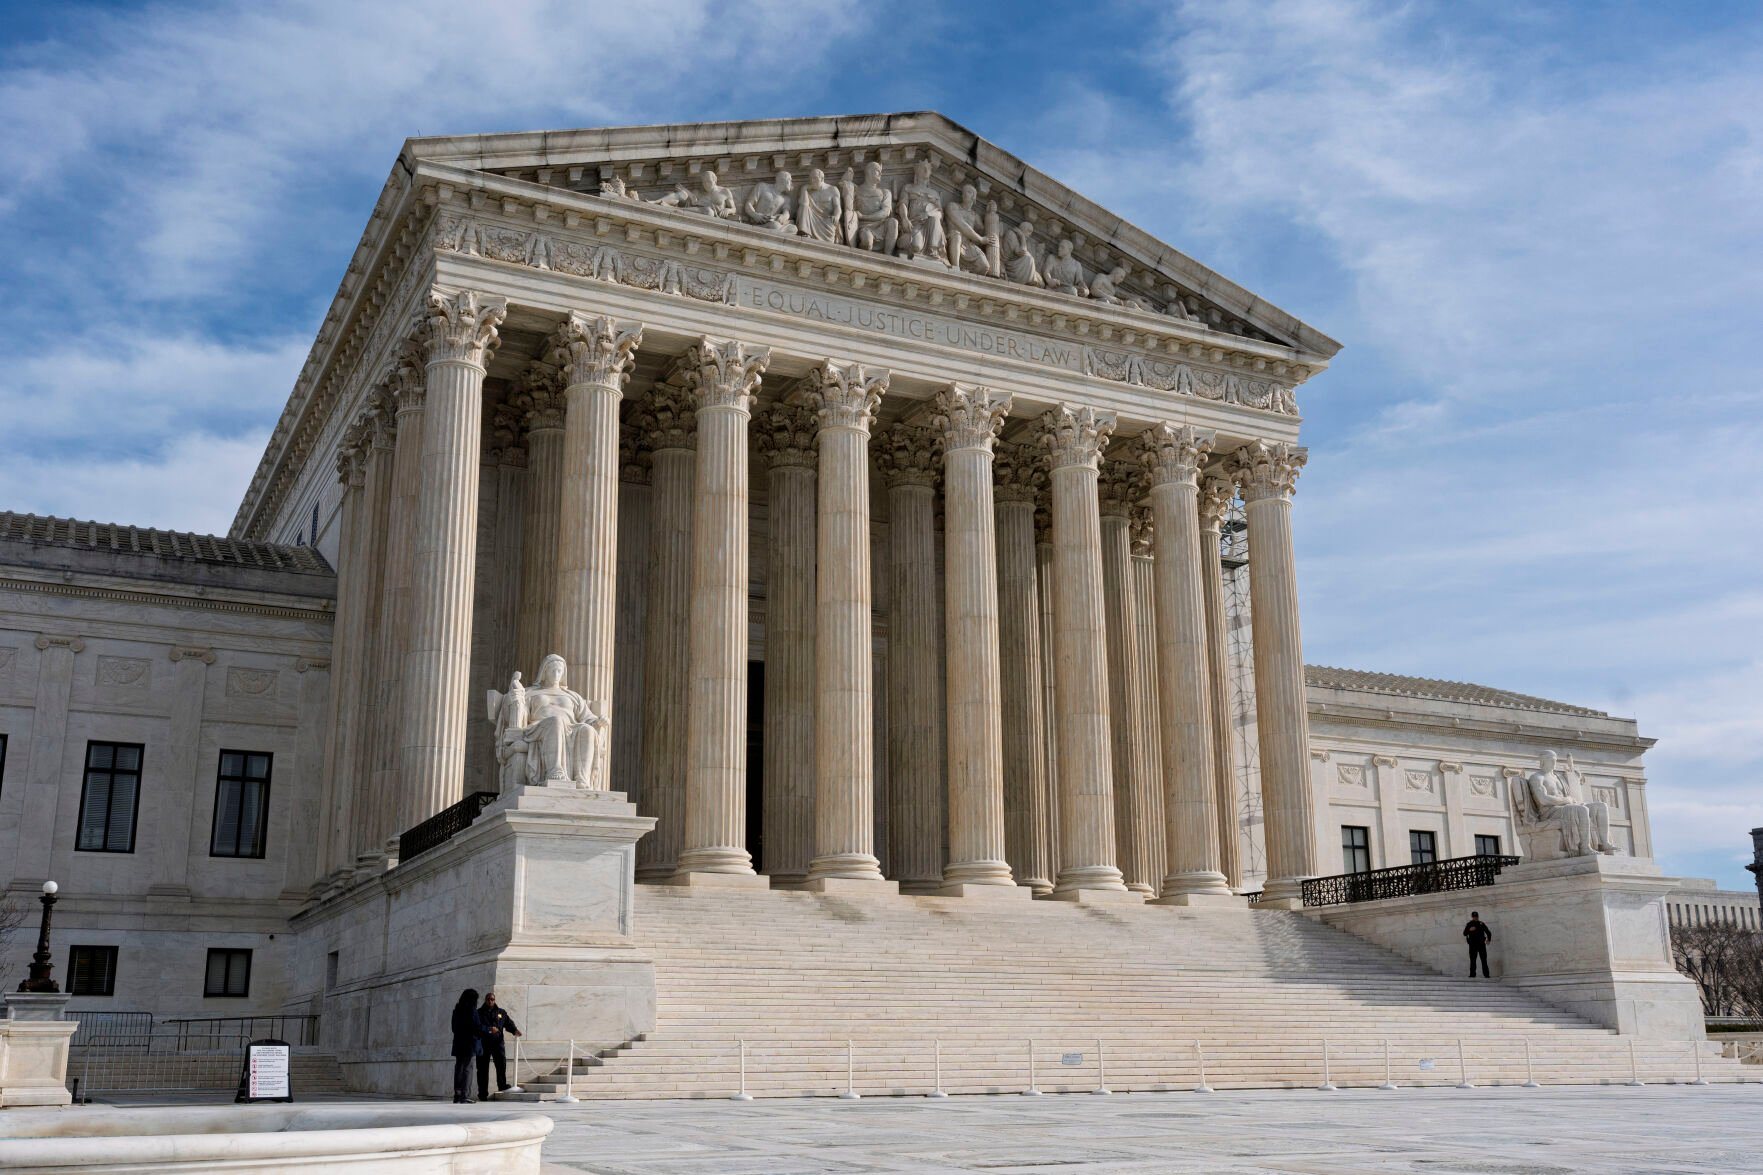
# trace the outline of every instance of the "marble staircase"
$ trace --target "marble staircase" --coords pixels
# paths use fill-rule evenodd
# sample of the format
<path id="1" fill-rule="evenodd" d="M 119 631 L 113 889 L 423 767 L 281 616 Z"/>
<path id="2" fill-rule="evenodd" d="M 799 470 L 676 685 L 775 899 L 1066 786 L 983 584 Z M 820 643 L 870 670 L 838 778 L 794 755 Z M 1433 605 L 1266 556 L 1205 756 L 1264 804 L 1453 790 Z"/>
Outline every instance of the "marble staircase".
<path id="1" fill-rule="evenodd" d="M 579 1059 L 568 1087 L 580 1098 L 728 1097 L 740 1089 L 741 1042 L 746 1041 L 746 1089 L 754 1096 L 857 1094 L 923 1094 L 939 1087 L 950 1093 L 1021 1093 L 1032 1082 L 1044 1092 L 1192 1089 L 1199 1081 L 1202 1050 L 1207 1083 L 1216 1088 L 1317 1086 L 1324 1078 L 1324 1039 L 1328 1041 L 1328 1075 L 1338 1086 L 1382 1083 L 1387 1039 L 1391 1077 L 1401 1086 L 1459 1082 L 1458 1041 L 1469 1080 L 1480 1084 L 1621 1082 L 1631 1078 L 1630 1044 L 1625 1039 L 1492 981 L 1443 976 L 1297 913 L 897 896 L 851 898 L 796 892 L 694 891 L 638 886 L 635 937 L 656 961 L 657 1031 L 599 1056 Z M 1689 1043 L 1641 1042 L 1631 1063 L 1643 1081 L 1691 1080 L 1699 1051 Z M 1705 1044 L 1699 1062 L 1708 1080 L 1732 1080 L 1740 1070 Z M 564 1091 L 563 1066 L 524 1085 L 527 1098 L 548 1098 Z"/>

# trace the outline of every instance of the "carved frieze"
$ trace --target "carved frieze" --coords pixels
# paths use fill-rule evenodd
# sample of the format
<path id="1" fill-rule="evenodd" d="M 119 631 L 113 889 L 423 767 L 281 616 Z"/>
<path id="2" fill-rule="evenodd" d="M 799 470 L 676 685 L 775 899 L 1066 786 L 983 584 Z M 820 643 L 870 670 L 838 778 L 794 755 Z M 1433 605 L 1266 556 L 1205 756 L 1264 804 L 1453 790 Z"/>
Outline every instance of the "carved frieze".
<path id="1" fill-rule="evenodd" d="M 1342 763 L 1337 765 L 1337 780 L 1343 785 L 1356 788 L 1364 788 L 1368 786 L 1364 766 L 1360 764 L 1352 764 Z"/>
<path id="2" fill-rule="evenodd" d="M 146 659 L 109 656 L 99 656 L 96 667 L 96 679 L 99 686 L 109 688 L 143 687 L 150 683 L 150 664 Z"/>
<path id="3" fill-rule="evenodd" d="M 271 695 L 279 675 L 278 670 L 237 666 L 228 668 L 226 679 L 226 696 L 237 698 L 261 699 Z"/>

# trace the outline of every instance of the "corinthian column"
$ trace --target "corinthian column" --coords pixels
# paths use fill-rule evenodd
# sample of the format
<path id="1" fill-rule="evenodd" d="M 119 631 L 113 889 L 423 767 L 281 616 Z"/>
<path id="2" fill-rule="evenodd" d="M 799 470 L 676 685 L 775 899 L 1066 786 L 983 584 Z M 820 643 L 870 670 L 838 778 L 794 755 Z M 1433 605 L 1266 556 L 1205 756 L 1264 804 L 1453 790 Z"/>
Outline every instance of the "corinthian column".
<path id="1" fill-rule="evenodd" d="M 1053 874 L 1050 857 L 1050 836 L 1039 581 L 1036 554 L 1035 497 L 1045 479 L 1036 453 L 1022 446 L 998 443 L 994 455 L 999 624 L 1005 826 L 1007 855 L 1018 885 L 1037 893 L 1051 892 Z"/>
<path id="2" fill-rule="evenodd" d="M 683 883 L 741 884 L 729 878 L 754 876 L 745 836 L 749 540 L 748 527 L 749 487 L 748 427 L 752 402 L 770 349 L 706 337 L 689 352 L 688 382 L 697 410 L 697 455 L 688 671 L 686 799 L 685 837 L 675 878 Z"/>
<path id="3" fill-rule="evenodd" d="M 619 409 L 624 383 L 642 335 L 641 326 L 573 311 L 554 334 L 550 360 L 563 374 L 565 404 L 562 487 L 553 650 L 563 656 L 581 693 L 609 722 L 616 723 L 612 710 L 616 608 L 619 459 Z M 599 790 L 610 786 L 605 763 L 591 777 Z M 601 746 L 611 745 L 610 730 Z"/>
<path id="4" fill-rule="evenodd" d="M 343 488 L 338 555 L 338 586 L 334 644 L 338 656 L 333 678 L 326 770 L 328 802 L 323 864 L 325 873 L 348 872 L 355 865 L 354 842 L 357 800 L 353 761 L 354 747 L 361 733 L 361 715 L 358 703 L 368 619 L 365 596 L 365 561 L 369 523 L 363 495 L 367 449 L 360 423 L 352 423 L 346 432 L 336 459 L 336 469 Z"/>
<path id="5" fill-rule="evenodd" d="M 1235 452 L 1231 467 L 1243 489 L 1250 543 L 1249 573 L 1260 763 L 1267 846 L 1267 879 L 1263 902 L 1295 907 L 1301 903 L 1301 879 L 1319 873 L 1314 825 L 1314 801 L 1308 778 L 1308 734 L 1298 601 L 1290 519 L 1291 495 L 1308 450 L 1282 443 L 1272 444 L 1256 441 Z"/>
<path id="6" fill-rule="evenodd" d="M 561 533 L 560 513 L 564 483 L 564 403 L 559 370 L 547 363 L 536 362 L 527 370 L 525 385 L 517 396 L 527 429 L 527 487 L 522 546 L 521 591 L 517 624 L 516 663 L 513 667 L 534 675 L 541 660 L 552 651 L 556 596 L 559 584 L 558 550 Z"/>
<path id="7" fill-rule="evenodd" d="M 406 829 L 460 800 L 462 790 L 475 555 L 483 378 L 488 357 L 497 342 L 497 328 L 506 313 L 506 301 L 467 290 L 450 294 L 435 290 L 421 325 L 427 356 L 420 485 L 413 545 L 409 640 L 405 656 L 402 730 L 400 830 Z"/>
<path id="8" fill-rule="evenodd" d="M 351 686 L 351 724 L 358 724 L 360 733 L 352 738 L 347 775 L 357 796 L 350 833 L 351 851 L 359 865 L 365 866 L 384 851 L 387 832 L 378 812 L 384 805 L 372 786 L 380 740 L 372 734 L 371 716 L 378 687 L 376 637 L 388 620 L 381 610 L 388 569 L 385 559 L 394 507 L 395 425 L 392 396 L 388 388 L 375 389 L 361 420 L 364 472 L 361 502 L 364 532 L 361 536 L 360 631 L 356 634 L 361 646 L 352 660 L 358 680 Z"/>
<path id="9" fill-rule="evenodd" d="M 645 651 L 642 782 L 639 791 L 639 814 L 656 818 L 655 828 L 638 843 L 637 879 L 662 882 L 674 874 L 684 833 L 690 612 L 691 599 L 693 502 L 696 473 L 696 416 L 691 397 L 675 383 L 658 384 L 645 401 L 638 419 L 650 451 L 651 497 L 644 645 Z"/>
<path id="10" fill-rule="evenodd" d="M 887 685 L 889 789 L 889 856 L 891 872 L 904 890 L 920 892 L 938 889 L 942 879 L 942 820 L 943 741 L 942 678 L 938 662 L 940 603 L 937 595 L 934 497 L 939 455 L 936 435 L 929 430 L 896 423 L 877 438 L 876 462 L 888 488 L 890 573 Z"/>
<path id="11" fill-rule="evenodd" d="M 1046 849 L 1049 879 L 1057 879 L 1060 866 L 1060 793 L 1058 766 L 1058 712 L 1055 621 L 1055 556 L 1052 534 L 1051 491 L 1044 465 L 1045 453 L 1036 453 L 1042 467 L 1041 485 L 1036 500 L 1034 523 L 1040 631 L 1043 731 L 1042 757 L 1046 784 L 1043 794 L 1048 826 Z"/>
<path id="12" fill-rule="evenodd" d="M 1214 785 L 1217 804 L 1220 870 L 1233 891 L 1242 885 L 1237 811 L 1238 802 L 1232 731 L 1227 621 L 1224 596 L 1222 557 L 1222 525 L 1236 491 L 1229 477 L 1209 475 L 1202 478 L 1199 495 L 1199 517 L 1204 599 L 1207 621 L 1207 649 Z"/>
<path id="13" fill-rule="evenodd" d="M 1115 859 L 1112 740 L 1109 698 L 1106 609 L 1103 595 L 1097 478 L 1100 454 L 1115 426 L 1113 416 L 1062 404 L 1043 416 L 1043 439 L 1049 449 L 1055 573 L 1055 649 L 1060 805 L 1060 872 L 1053 896 L 1070 899 L 1127 892 Z"/>
<path id="14" fill-rule="evenodd" d="M 809 407 L 779 403 L 762 413 L 755 422 L 755 444 L 768 466 L 768 565 L 766 583 L 763 773 L 764 869 L 774 884 L 796 885 L 806 880 L 815 845 L 816 547 L 816 413 Z"/>
<path id="15" fill-rule="evenodd" d="M 1168 824 L 1168 871 L 1162 883 L 1161 900 L 1179 905 L 1231 896 L 1219 867 L 1203 582 L 1197 511 L 1197 477 L 1214 441 L 1212 433 L 1159 423 L 1141 437 L 1144 463 L 1149 471 L 1155 549 L 1166 817 Z"/>
<path id="16" fill-rule="evenodd" d="M 1142 470 L 1121 456 L 1111 456 L 1100 472 L 1098 482 L 1103 590 L 1106 616 L 1111 743 L 1114 770 L 1113 803 L 1118 862 L 1128 888 L 1147 897 L 1156 897 L 1163 863 L 1154 857 L 1155 838 L 1147 817 L 1152 813 L 1151 798 L 1161 783 L 1151 774 L 1146 745 L 1151 732 L 1144 728 L 1143 664 L 1148 652 L 1143 649 L 1134 606 L 1134 580 L 1130 516 L 1138 494 Z"/>
<path id="17" fill-rule="evenodd" d="M 375 649 L 377 694 L 370 714 L 376 730 L 395 730 L 403 715 L 403 670 L 409 640 L 416 517 L 422 481 L 422 444 L 426 381 L 426 355 L 415 342 L 407 344 L 394 368 L 390 388 L 396 413 L 390 515 Z M 376 751 L 374 771 L 374 834 L 386 849 L 395 853 L 395 838 L 410 825 L 400 823 L 405 814 L 400 779 L 402 749 L 395 740 L 383 737 L 372 741 Z"/>
<path id="18" fill-rule="evenodd" d="M 944 456 L 945 513 L 946 661 L 950 859 L 944 872 L 945 892 L 965 895 L 988 892 L 977 887 L 996 887 L 1013 897 L 1029 895 L 1015 886 L 1006 854 L 997 549 L 993 501 L 992 451 L 997 432 L 1010 409 L 1011 396 L 981 387 L 953 383 L 937 395 L 935 424 L 941 434 Z"/>
<path id="19" fill-rule="evenodd" d="M 888 373 L 867 374 L 861 365 L 839 366 L 829 361 L 811 375 L 808 393 L 818 415 L 819 478 L 817 524 L 818 543 L 815 654 L 815 855 L 809 868 L 809 882 L 823 888 L 834 880 L 883 881 L 874 849 L 874 701 L 872 595 L 869 520 L 869 435 L 877 408 L 888 384 Z"/>
<path id="20" fill-rule="evenodd" d="M 1140 681 L 1136 701 L 1140 708 L 1134 722 L 1150 786 L 1135 795 L 1140 806 L 1135 816 L 1146 833 L 1147 851 L 1156 868 L 1155 883 L 1160 887 L 1168 849 L 1161 732 L 1161 692 L 1157 665 L 1158 629 L 1156 621 L 1155 568 L 1150 508 L 1141 502 L 1133 511 L 1131 521 L 1131 544 L 1133 571 L 1132 612 L 1140 650 Z"/>

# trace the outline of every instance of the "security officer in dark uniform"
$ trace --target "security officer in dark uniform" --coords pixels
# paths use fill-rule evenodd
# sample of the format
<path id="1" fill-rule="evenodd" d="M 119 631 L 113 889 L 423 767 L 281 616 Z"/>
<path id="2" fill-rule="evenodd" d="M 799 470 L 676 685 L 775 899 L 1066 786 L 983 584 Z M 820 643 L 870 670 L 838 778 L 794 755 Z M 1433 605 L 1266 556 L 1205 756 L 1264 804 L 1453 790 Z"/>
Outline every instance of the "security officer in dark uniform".
<path id="1" fill-rule="evenodd" d="M 478 1088 L 480 1100 L 488 1100 L 488 1075 L 491 1062 L 495 1064 L 498 1092 L 507 1092 L 511 1087 L 507 1080 L 505 1039 L 510 1035 L 518 1037 L 522 1034 L 509 1014 L 497 1004 L 493 990 L 485 993 L 483 1004 L 477 1011 L 476 1015 L 482 1042 L 482 1050 L 476 1058 Z"/>

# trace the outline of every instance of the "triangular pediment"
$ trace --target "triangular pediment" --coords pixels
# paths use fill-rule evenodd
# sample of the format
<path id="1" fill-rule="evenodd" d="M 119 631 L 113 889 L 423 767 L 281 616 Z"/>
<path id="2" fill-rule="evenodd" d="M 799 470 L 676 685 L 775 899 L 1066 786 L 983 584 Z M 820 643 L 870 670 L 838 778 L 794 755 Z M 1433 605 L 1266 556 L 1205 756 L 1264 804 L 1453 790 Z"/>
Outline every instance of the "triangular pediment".
<path id="1" fill-rule="evenodd" d="M 512 180 L 671 211 L 696 223 L 720 219 L 897 260 L 904 264 L 951 271 L 1063 295 L 1087 303 L 1198 325 L 1224 335 L 1279 344 L 1324 362 L 1339 349 L 1333 340 L 937 113 L 903 114 L 527 132 L 410 140 L 404 151 L 410 163 L 435 162 Z"/>

